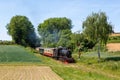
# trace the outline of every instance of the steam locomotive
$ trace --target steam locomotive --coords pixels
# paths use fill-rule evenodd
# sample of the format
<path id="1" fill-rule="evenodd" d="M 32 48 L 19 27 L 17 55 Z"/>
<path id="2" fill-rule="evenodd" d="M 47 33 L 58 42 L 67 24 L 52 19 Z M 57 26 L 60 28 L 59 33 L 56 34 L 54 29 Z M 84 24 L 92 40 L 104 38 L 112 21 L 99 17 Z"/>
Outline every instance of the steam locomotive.
<path id="1" fill-rule="evenodd" d="M 72 59 L 72 52 L 70 51 L 71 50 L 63 47 L 55 48 L 40 48 L 42 47 L 38 48 L 38 49 L 40 53 L 40 54 L 54 58 L 54 59 L 59 60 L 65 63 L 74 63 L 75 61 L 73 57 Z"/>

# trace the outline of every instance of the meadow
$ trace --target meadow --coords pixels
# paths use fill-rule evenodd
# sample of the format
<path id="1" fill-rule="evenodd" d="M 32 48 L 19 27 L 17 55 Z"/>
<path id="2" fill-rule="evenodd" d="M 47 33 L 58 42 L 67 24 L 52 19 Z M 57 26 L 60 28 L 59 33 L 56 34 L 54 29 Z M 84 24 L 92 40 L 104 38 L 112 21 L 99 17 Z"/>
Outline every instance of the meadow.
<path id="1" fill-rule="evenodd" d="M 13 45 L 1 45 L 0 48 L 0 65 L 5 66 L 12 66 L 10 65 L 19 66 L 17 65 L 22 66 L 26 65 L 29 66 L 48 66 L 64 80 L 120 80 L 120 52 L 101 52 L 101 59 L 98 63 L 97 52 L 83 52 L 80 59 L 79 60 L 78 55 L 77 53 L 73 53 L 73 56 L 76 61 L 76 63 L 66 64 L 59 61 L 57 61 L 49 57 L 43 56 L 38 53 L 34 53 L 34 51 L 30 51 L 30 49 L 22 47 L 23 46 Z"/>

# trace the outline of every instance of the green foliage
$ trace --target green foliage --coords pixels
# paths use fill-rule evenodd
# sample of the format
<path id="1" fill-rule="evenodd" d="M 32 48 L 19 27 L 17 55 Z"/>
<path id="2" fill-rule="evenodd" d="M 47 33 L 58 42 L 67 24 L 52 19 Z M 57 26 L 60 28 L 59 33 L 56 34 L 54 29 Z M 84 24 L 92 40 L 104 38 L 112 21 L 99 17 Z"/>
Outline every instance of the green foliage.
<path id="1" fill-rule="evenodd" d="M 111 36 L 110 35 L 109 40 L 120 40 L 120 36 Z"/>
<path id="2" fill-rule="evenodd" d="M 110 36 L 108 42 L 109 43 L 120 43 L 120 36 Z"/>
<path id="3" fill-rule="evenodd" d="M 73 33 L 71 36 L 71 42 L 75 44 L 75 46 L 81 45 L 80 44 L 84 39 L 84 35 L 80 33 Z"/>
<path id="4" fill-rule="evenodd" d="M 92 13 L 92 15 L 88 16 L 84 22 L 83 23 L 83 27 L 84 31 L 83 32 L 86 36 L 87 37 L 93 41 L 97 43 L 99 39 L 101 43 L 106 44 L 109 36 L 109 34 L 113 32 L 112 27 L 112 25 L 111 24 L 107 22 L 107 17 L 105 13 L 104 12 L 100 12 L 98 13 Z"/>
<path id="5" fill-rule="evenodd" d="M 8 23 L 6 27 L 8 30 L 8 34 L 12 36 L 12 40 L 13 39 L 15 43 L 25 46 L 29 46 L 34 47 L 36 42 L 37 37 L 34 31 L 33 25 L 32 24 L 26 16 L 22 16 L 18 15 L 17 16 L 13 16 L 9 24 Z"/>
<path id="6" fill-rule="evenodd" d="M 80 45 L 80 51 L 87 51 L 88 49 L 92 49 L 95 45 L 96 44 L 92 41 L 87 39 L 86 38 L 82 33 L 74 33 L 71 35 L 71 39 L 72 47 L 75 51 L 76 52 L 77 51 L 78 53 L 78 48 Z"/>
<path id="7" fill-rule="evenodd" d="M 72 51 L 73 49 L 76 53 L 76 50 L 78 53 L 79 49 L 78 51 L 78 46 L 84 41 L 84 37 L 83 34 L 76 32 L 78 33 L 72 33 L 70 37 L 71 37 Z"/>
<path id="8" fill-rule="evenodd" d="M 13 45 L 16 44 L 12 41 L 2 41 L 1 39 L 0 44 L 1 45 Z"/>
<path id="9" fill-rule="evenodd" d="M 12 45 L 0 45 L 0 62 L 4 63 L 9 62 L 41 62 L 39 58 L 37 57 L 32 53 L 23 47 L 22 46 Z"/>
<path id="10" fill-rule="evenodd" d="M 69 36 L 71 33 L 72 24 L 71 26 L 71 20 L 64 17 L 62 18 L 50 18 L 44 21 L 43 23 L 39 24 L 38 29 L 39 34 L 41 37 L 42 43 L 44 47 L 56 47 L 60 45 L 61 46 L 69 45 L 70 36 Z"/>
<path id="11" fill-rule="evenodd" d="M 92 41 L 87 39 L 84 39 L 81 43 L 82 47 L 82 51 L 87 51 L 88 49 L 92 49 L 95 45 L 96 44 Z"/>
<path id="12" fill-rule="evenodd" d="M 100 46 L 98 42 L 93 48 L 91 51 L 98 51 L 98 46 L 101 52 L 102 51 L 103 53 L 103 51 L 107 51 L 107 47 L 106 46 L 101 44 Z"/>
<path id="13" fill-rule="evenodd" d="M 108 43 L 120 43 L 120 40 L 109 40 Z"/>
<path id="14" fill-rule="evenodd" d="M 70 39 L 71 31 L 67 29 L 65 30 L 60 31 L 60 39 L 57 44 L 57 46 L 59 46 L 70 47 L 71 45 L 71 41 L 70 43 L 71 37 Z"/>

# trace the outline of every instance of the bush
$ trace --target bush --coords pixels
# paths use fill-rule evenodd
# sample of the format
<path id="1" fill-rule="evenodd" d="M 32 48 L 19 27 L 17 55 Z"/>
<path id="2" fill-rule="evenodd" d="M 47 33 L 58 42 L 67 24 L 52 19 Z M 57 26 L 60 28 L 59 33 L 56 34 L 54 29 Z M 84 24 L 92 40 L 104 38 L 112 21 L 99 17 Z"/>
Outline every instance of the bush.
<path id="1" fill-rule="evenodd" d="M 106 51 L 107 51 L 107 50 L 106 46 L 100 46 L 100 51 L 104 51 L 102 52 Z M 96 45 L 93 49 L 93 51 L 98 51 L 98 45 Z"/>
<path id="2" fill-rule="evenodd" d="M 95 45 L 95 43 L 93 41 L 86 39 L 85 38 L 81 44 L 82 45 L 81 50 L 82 51 L 88 51 L 88 50 L 93 48 Z"/>
<path id="3" fill-rule="evenodd" d="M 120 36 L 112 36 L 110 37 L 109 38 L 108 43 L 120 43 Z"/>
<path id="4" fill-rule="evenodd" d="M 0 44 L 1 45 L 12 45 L 16 43 L 12 41 L 2 41 L 1 39 Z"/>
<path id="5" fill-rule="evenodd" d="M 120 40 L 109 40 L 108 43 L 120 43 Z"/>

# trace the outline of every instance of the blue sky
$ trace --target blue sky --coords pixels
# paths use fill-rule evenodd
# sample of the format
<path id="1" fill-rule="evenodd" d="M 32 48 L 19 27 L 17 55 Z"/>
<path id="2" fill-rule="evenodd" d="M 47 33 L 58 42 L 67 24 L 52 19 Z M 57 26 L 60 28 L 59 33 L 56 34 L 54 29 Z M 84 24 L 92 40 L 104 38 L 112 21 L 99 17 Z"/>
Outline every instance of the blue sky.
<path id="1" fill-rule="evenodd" d="M 0 0 L 0 40 L 11 40 L 11 38 L 7 33 L 7 31 L 5 27 L 7 23 L 9 23 L 11 18 L 16 15 L 23 15 L 28 17 L 29 19 L 33 24 L 36 29 L 37 29 L 38 24 L 42 23 L 45 20 L 51 17 L 66 17 L 71 19 L 72 21 L 73 26 L 72 31 L 74 32 L 79 30 L 82 31 L 82 23 L 86 18 L 89 15 L 93 12 L 97 12 L 101 11 L 105 12 L 108 17 L 108 22 L 111 22 L 114 28 L 115 33 L 116 32 L 120 32 L 120 0 Z"/>

